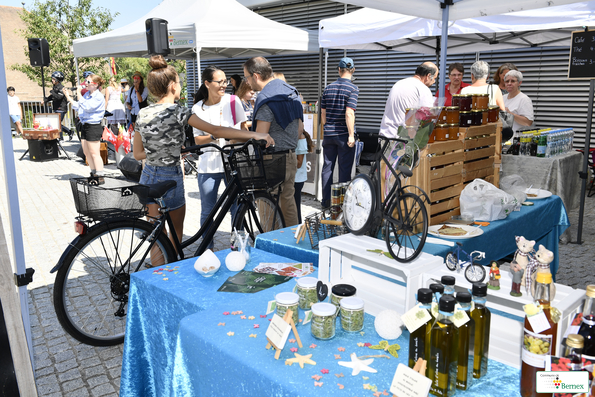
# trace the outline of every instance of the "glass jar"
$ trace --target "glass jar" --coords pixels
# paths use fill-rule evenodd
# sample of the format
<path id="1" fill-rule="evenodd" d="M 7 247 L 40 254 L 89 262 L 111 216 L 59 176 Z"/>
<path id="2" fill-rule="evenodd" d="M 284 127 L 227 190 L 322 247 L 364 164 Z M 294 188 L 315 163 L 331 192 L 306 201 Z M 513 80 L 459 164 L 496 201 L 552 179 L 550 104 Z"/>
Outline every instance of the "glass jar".
<path id="1" fill-rule="evenodd" d="M 447 107 L 442 107 L 437 121 L 435 122 L 438 124 L 448 123 L 447 122 Z"/>
<path id="2" fill-rule="evenodd" d="M 488 110 L 482 110 L 482 125 L 487 125 L 488 122 L 489 112 Z"/>
<path id="3" fill-rule="evenodd" d="M 291 292 L 283 292 L 275 295 L 276 305 L 276 314 L 283 318 L 288 309 L 292 309 L 292 317 L 295 324 L 297 325 L 299 320 L 298 306 L 299 298 L 298 294 Z"/>
<path id="4" fill-rule="evenodd" d="M 433 135 L 435 135 L 435 140 L 438 141 L 445 141 L 449 139 L 448 129 L 448 125 L 446 124 L 439 124 L 435 126 L 433 131 Z"/>
<path id="5" fill-rule="evenodd" d="M 459 127 L 466 128 L 472 126 L 472 116 L 471 111 L 460 111 L 459 115 L 460 115 Z"/>
<path id="6" fill-rule="evenodd" d="M 484 113 L 480 110 L 472 110 L 471 113 L 472 118 L 472 122 L 471 125 L 474 126 L 481 126 L 482 122 L 482 113 Z"/>
<path id="7" fill-rule="evenodd" d="M 449 133 L 448 131 L 449 140 L 458 140 L 459 138 L 459 124 L 450 124 L 448 125 Z"/>
<path id="8" fill-rule="evenodd" d="M 434 129 L 430 134 L 428 140 L 428 144 L 431 143 L 435 142 L 435 131 L 434 133 L 435 127 Z"/>
<path id="9" fill-rule="evenodd" d="M 446 108 L 446 124 L 459 124 L 459 107 L 457 106 L 451 106 Z"/>
<path id="10" fill-rule="evenodd" d="M 298 305 L 300 309 L 306 310 L 310 309 L 311 305 L 318 302 L 316 287 L 318 279 L 313 277 L 302 277 L 297 279 L 297 293 L 299 297 Z"/>
<path id="11" fill-rule="evenodd" d="M 338 284 L 333 286 L 331 290 L 331 297 L 330 301 L 336 308 L 340 308 L 340 300 L 346 297 L 356 296 L 356 287 L 346 284 Z"/>
<path id="12" fill-rule="evenodd" d="M 454 107 L 458 107 L 460 106 L 460 102 L 461 94 L 454 94 L 456 95 L 452 95 L 451 105 Z"/>
<path id="13" fill-rule="evenodd" d="M 488 112 L 488 123 L 494 123 L 498 122 L 500 109 L 499 106 L 490 106 Z"/>
<path id="14" fill-rule="evenodd" d="M 472 94 L 472 110 L 477 110 L 478 108 L 478 98 L 480 94 Z"/>
<path id="15" fill-rule="evenodd" d="M 489 100 L 489 95 L 487 94 L 477 94 L 475 98 L 475 103 L 476 107 L 474 108 L 477 110 L 488 110 Z"/>
<path id="16" fill-rule="evenodd" d="M 338 310 L 336 306 L 332 304 L 320 302 L 315 304 L 311 307 L 312 312 L 311 331 L 312 336 L 321 340 L 327 340 L 333 338 L 336 332 L 336 316 Z"/>
<path id="17" fill-rule="evenodd" d="M 466 95 L 462 94 L 461 93 L 459 101 L 459 105 L 460 111 L 471 111 L 472 109 L 473 97 L 470 93 Z"/>
<path id="18" fill-rule="evenodd" d="M 416 125 L 416 121 L 415 117 L 416 109 L 412 108 L 407 108 L 405 109 L 406 115 L 405 113 L 406 121 L 405 125 L 412 125 L 412 126 Z"/>
<path id="19" fill-rule="evenodd" d="M 355 297 L 349 297 L 341 300 L 340 307 L 341 325 L 343 329 L 348 332 L 358 332 L 363 329 L 364 321 L 364 302 L 362 299 Z"/>

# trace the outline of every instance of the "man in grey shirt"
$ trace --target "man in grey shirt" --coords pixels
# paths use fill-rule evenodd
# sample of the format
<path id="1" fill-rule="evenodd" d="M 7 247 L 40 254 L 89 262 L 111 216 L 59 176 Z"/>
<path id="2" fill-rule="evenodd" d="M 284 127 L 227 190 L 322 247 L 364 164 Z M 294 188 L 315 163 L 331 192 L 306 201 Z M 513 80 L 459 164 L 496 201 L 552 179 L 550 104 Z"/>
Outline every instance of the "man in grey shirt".
<path id="1" fill-rule="evenodd" d="M 303 109 L 296 89 L 282 80 L 274 78 L 272 67 L 264 57 L 253 57 L 244 63 L 243 68 L 246 81 L 254 91 L 260 91 L 254 106 L 252 130 L 269 134 L 275 141 L 275 153 L 286 153 L 286 169 L 285 180 L 281 187 L 281 192 L 279 204 L 287 227 L 298 223 L 297 214 L 297 209 L 294 197 L 294 184 L 297 167 L 297 160 L 295 152 L 297 145 L 300 129 L 303 124 Z"/>

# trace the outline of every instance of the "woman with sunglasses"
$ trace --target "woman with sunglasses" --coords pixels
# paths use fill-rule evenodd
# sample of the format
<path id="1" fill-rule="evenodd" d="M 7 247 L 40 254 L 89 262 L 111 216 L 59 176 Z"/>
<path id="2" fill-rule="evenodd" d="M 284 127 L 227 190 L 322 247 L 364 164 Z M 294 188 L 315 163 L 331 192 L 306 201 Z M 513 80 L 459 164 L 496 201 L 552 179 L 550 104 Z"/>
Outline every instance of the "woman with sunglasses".
<path id="1" fill-rule="evenodd" d="M 177 182 L 177 187 L 168 192 L 164 197 L 165 205 L 169 208 L 177 238 L 182 239 L 185 214 L 184 177 L 181 166 L 180 154 L 185 138 L 185 126 L 189 125 L 212 135 L 211 141 L 221 138 L 245 140 L 252 138 L 266 140 L 269 145 L 274 143 L 273 139 L 267 134 L 232 129 L 211 124 L 192 114 L 191 110 L 176 103 L 179 99 L 182 89 L 179 76 L 174 67 L 168 64 L 161 55 L 151 57 L 149 64 L 152 69 L 148 74 L 147 81 L 148 89 L 157 102 L 139 111 L 136 123 L 136 133 L 134 137 L 134 157 L 139 160 L 147 159 L 140 180 L 140 184 L 150 184 L 172 179 Z M 149 219 L 160 216 L 159 206 L 156 202 L 149 200 L 148 205 L 148 213 Z"/>
<path id="2" fill-rule="evenodd" d="M 63 90 L 67 99 L 71 104 L 73 109 L 77 111 L 82 125 L 81 138 L 81 144 L 91 171 L 91 177 L 95 178 L 98 183 L 103 183 L 103 160 L 100 155 L 100 142 L 103 132 L 101 122 L 104 116 L 106 107 L 106 100 L 98 87 L 106 83 L 99 75 L 90 75 L 86 80 L 86 91 L 84 95 L 81 94 L 82 87 L 78 85 L 77 90 L 79 101 L 74 101 L 70 95 L 69 90 Z"/>
<path id="3" fill-rule="evenodd" d="M 224 72 L 216 66 L 208 66 L 202 73 L 202 83 L 194 98 L 195 104 L 192 109 L 193 113 L 210 124 L 238 129 L 246 122 L 246 116 L 240 99 L 236 96 L 224 93 L 229 84 Z M 218 191 L 221 181 L 225 179 L 224 168 L 220 153 L 213 149 L 200 156 L 197 162 L 197 175 L 201 204 L 201 226 L 207 222 L 209 215 L 217 200 Z M 195 144 L 203 144 L 213 142 L 214 137 L 203 130 L 194 128 Z M 220 138 L 215 142 L 221 147 L 228 143 Z M 207 248 L 213 249 L 212 240 Z M 230 210 L 235 214 L 235 207 Z"/>
<path id="4" fill-rule="evenodd" d="M 147 87 L 145 87 L 143 77 L 141 73 L 137 71 L 133 76 L 133 87 L 129 90 L 129 94 L 126 101 L 126 106 L 130 111 L 131 122 L 134 128 L 135 123 L 140 110 L 148 105 L 147 101 L 148 93 Z"/>

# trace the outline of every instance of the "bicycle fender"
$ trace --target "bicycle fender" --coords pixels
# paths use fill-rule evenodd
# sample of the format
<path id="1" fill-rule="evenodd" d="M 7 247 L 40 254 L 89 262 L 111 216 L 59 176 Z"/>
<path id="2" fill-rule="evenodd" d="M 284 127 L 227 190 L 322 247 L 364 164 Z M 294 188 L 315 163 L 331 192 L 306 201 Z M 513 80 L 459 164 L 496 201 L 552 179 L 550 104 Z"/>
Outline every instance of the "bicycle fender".
<path id="1" fill-rule="evenodd" d="M 62 266 L 65 258 L 69 253 L 76 245 L 78 242 L 82 237 L 83 236 L 79 235 L 70 243 L 69 244 L 62 254 L 58 262 L 50 271 L 50 273 L 53 273 L 59 270 Z"/>

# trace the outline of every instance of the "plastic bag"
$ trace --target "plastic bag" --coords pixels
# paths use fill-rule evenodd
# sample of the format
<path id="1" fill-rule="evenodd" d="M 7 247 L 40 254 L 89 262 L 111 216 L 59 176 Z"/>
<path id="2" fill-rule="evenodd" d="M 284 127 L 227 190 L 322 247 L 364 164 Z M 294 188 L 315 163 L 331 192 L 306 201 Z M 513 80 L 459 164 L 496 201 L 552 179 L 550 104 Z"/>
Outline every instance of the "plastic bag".
<path id="1" fill-rule="evenodd" d="M 507 193 L 484 180 L 480 179 L 476 179 L 465 187 L 460 195 L 460 205 L 461 213 L 470 214 L 474 220 L 483 221 L 491 221 L 505 219 L 511 212 L 520 208 L 520 202 L 512 195 Z"/>
<path id="2" fill-rule="evenodd" d="M 525 201 L 527 197 L 526 192 L 527 188 L 527 184 L 520 175 L 514 174 L 501 178 L 500 183 L 500 189 L 512 195 L 521 203 Z"/>

